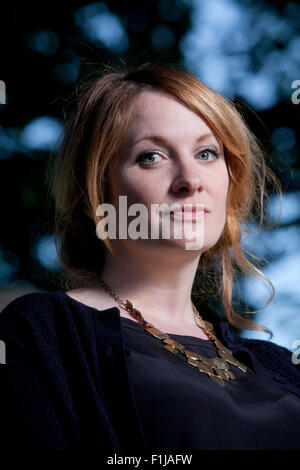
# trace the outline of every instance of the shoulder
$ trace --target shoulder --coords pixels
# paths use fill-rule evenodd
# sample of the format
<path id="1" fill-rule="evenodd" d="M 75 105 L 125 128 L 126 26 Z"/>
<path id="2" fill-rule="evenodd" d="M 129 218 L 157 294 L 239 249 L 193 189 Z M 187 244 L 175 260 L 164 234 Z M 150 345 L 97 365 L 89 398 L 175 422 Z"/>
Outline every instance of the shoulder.
<path id="1" fill-rule="evenodd" d="M 263 357 L 265 362 L 271 361 L 273 363 L 274 359 L 280 360 L 280 358 L 291 358 L 293 353 L 285 347 L 277 344 L 269 340 L 254 339 L 244 338 L 239 337 L 239 342 L 243 345 L 252 350 L 259 356 Z"/>
<path id="2" fill-rule="evenodd" d="M 288 349 L 269 340 L 239 338 L 239 342 L 243 349 L 246 348 L 250 353 L 258 369 L 262 370 L 264 375 L 268 376 L 269 375 L 279 382 L 284 383 L 288 382 L 296 387 L 300 390 L 300 364 L 296 353 Z"/>
<path id="3" fill-rule="evenodd" d="M 38 313 L 39 312 L 41 316 L 44 312 L 48 312 L 54 309 L 56 305 L 59 301 L 58 297 L 60 292 L 42 292 L 32 293 L 26 294 L 16 298 L 3 308 L 0 315 L 0 320 L 2 323 L 10 317 L 20 317 L 18 316 L 28 317 L 28 318 Z"/>
<path id="4" fill-rule="evenodd" d="M 9 368 L 9 370 L 20 370 L 20 365 L 27 361 L 32 365 L 40 362 L 40 357 L 53 357 L 53 352 L 58 350 L 58 341 L 57 328 L 55 327 L 54 316 L 56 297 L 55 293 L 43 293 L 38 292 L 23 295 L 13 300 L 4 308 L 0 314 L 0 341 L 5 345 L 6 359 L 6 364 L 13 365 L 13 369 Z M 29 366 L 25 366 L 27 371 Z"/>
<path id="5" fill-rule="evenodd" d="M 33 292 L 24 294 L 19 296 L 15 298 L 6 305 L 2 310 L 3 314 L 8 308 L 17 308 L 22 305 L 32 305 L 37 304 L 41 302 L 49 302 L 49 300 L 54 299 L 58 293 L 63 291 L 57 291 L 55 292 Z"/>
<path id="6" fill-rule="evenodd" d="M 101 310 L 105 312 L 109 308 L 101 300 L 97 299 L 93 300 L 89 299 L 89 304 L 85 303 L 86 298 L 81 296 L 79 290 L 69 291 L 67 292 L 60 290 L 53 292 L 40 292 L 25 294 L 13 300 L 4 308 L 0 314 L 0 340 L 6 333 L 12 333 L 16 332 L 19 336 L 34 335 L 38 338 L 43 336 L 52 341 L 53 336 L 59 334 L 62 336 L 67 334 L 68 331 L 71 336 L 78 329 L 87 331 L 92 328 L 96 313 Z"/>
<path id="7" fill-rule="evenodd" d="M 83 310 L 91 307 L 96 309 L 96 302 L 91 302 L 92 296 L 89 292 L 82 289 L 73 289 L 75 290 L 67 291 L 59 290 L 52 292 L 35 292 L 26 294 L 18 297 L 5 306 L 0 314 L 0 320 L 9 318 L 7 317 L 20 316 L 25 317 L 29 320 L 34 317 L 42 318 L 51 315 L 51 313 L 57 312 L 63 310 L 67 311 L 72 310 Z"/>
<path id="8" fill-rule="evenodd" d="M 55 292 L 39 292 L 26 294 L 16 298 L 7 305 L 5 307 L 0 314 L 0 339 L 17 338 L 19 339 L 32 337 L 41 338 L 46 336 L 50 337 L 52 332 L 56 331 L 56 326 L 59 322 L 58 317 L 63 317 L 62 312 L 64 312 L 66 303 L 62 290 Z"/>
<path id="9" fill-rule="evenodd" d="M 232 325 L 228 321 L 226 322 L 222 321 L 221 326 L 222 333 L 231 348 L 238 349 L 247 349 L 253 352 L 256 356 L 260 358 L 266 363 L 270 362 L 270 365 L 273 364 L 275 359 L 279 360 L 282 358 L 291 358 L 293 353 L 285 347 L 277 344 L 270 340 L 248 338 L 237 335 L 233 330 Z"/>

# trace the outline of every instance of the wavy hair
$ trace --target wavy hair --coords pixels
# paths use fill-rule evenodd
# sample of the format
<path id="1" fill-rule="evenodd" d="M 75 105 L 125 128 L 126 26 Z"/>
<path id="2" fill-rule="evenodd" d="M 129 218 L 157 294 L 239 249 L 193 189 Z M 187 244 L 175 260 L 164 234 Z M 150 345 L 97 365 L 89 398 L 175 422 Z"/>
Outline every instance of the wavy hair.
<path id="1" fill-rule="evenodd" d="M 96 208 L 101 204 L 109 201 L 109 176 L 127 135 L 136 100 L 142 90 L 160 90 L 172 95 L 204 120 L 218 139 L 222 142 L 230 179 L 227 200 L 227 210 L 224 230 L 216 245 L 201 255 L 192 294 L 204 301 L 211 297 L 220 298 L 228 321 L 236 328 L 261 330 L 272 335 L 271 331 L 248 318 L 253 312 L 241 317 L 233 306 L 232 295 L 235 276 L 245 274 L 268 283 L 272 291 L 268 305 L 274 297 L 274 286 L 255 264 L 256 257 L 240 245 L 243 226 L 251 219 L 258 220 L 262 226 L 264 218 L 264 202 L 267 195 L 266 187 L 269 183 L 280 192 L 280 183 L 267 164 L 262 147 L 247 125 L 241 113 L 232 101 L 223 97 L 191 74 L 178 69 L 143 66 L 135 69 L 123 68 L 107 68 L 83 79 L 76 90 L 75 103 L 66 121 L 63 139 L 58 154 L 51 159 L 48 170 L 48 188 L 55 205 L 55 217 L 54 228 L 59 259 L 67 274 L 67 286 L 84 286 L 97 279 L 102 268 L 106 250 L 113 250 L 109 239 L 101 240 L 97 237 L 95 228 L 100 219 L 96 214 Z"/>

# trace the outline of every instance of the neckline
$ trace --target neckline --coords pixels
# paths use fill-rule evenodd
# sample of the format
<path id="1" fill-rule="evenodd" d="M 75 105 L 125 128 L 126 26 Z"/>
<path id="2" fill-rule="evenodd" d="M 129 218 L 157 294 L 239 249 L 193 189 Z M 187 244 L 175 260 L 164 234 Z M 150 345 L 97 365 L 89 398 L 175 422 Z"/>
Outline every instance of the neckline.
<path id="1" fill-rule="evenodd" d="M 115 306 L 105 309 L 100 310 L 95 307 L 92 307 L 77 300 L 72 297 L 62 290 L 56 292 L 64 296 L 64 297 L 69 299 L 75 303 L 80 305 L 84 308 L 89 310 L 93 310 L 96 312 L 102 312 L 116 309 L 119 313 L 121 321 L 131 322 L 126 326 L 130 328 L 134 325 L 137 328 L 134 328 L 136 332 L 138 330 L 147 335 L 147 331 L 144 331 L 144 327 L 136 321 L 125 317 L 121 316 L 119 308 Z M 204 344 L 208 344 L 214 347 L 214 346 L 211 340 L 197 337 L 188 335 L 180 335 L 166 332 L 169 336 L 175 339 L 177 338 L 181 338 L 188 341 L 195 341 L 198 343 L 200 340 Z"/>
<path id="2" fill-rule="evenodd" d="M 75 303 L 78 304 L 84 308 L 87 309 L 93 310 L 97 312 L 103 312 L 115 309 L 119 311 L 120 312 L 119 308 L 115 306 L 107 308 L 105 308 L 101 310 L 95 307 L 90 306 L 79 301 L 75 299 L 69 295 L 64 291 L 62 290 L 58 290 L 60 291 L 56 291 L 56 293 L 61 295 L 66 298 L 69 299 Z M 120 316 L 121 318 L 121 315 Z"/>
<path id="3" fill-rule="evenodd" d="M 203 345 L 207 345 L 207 347 L 215 349 L 215 347 L 212 341 L 208 339 L 208 340 L 201 338 L 189 335 L 182 335 L 171 333 L 166 332 L 170 337 L 171 339 L 178 340 L 178 342 L 182 341 L 190 345 L 197 345 L 200 341 Z M 121 319 L 122 323 L 125 323 L 125 328 L 133 330 L 138 332 L 144 335 L 149 336 L 149 333 L 147 333 L 142 325 L 132 319 L 127 318 L 121 316 Z"/>

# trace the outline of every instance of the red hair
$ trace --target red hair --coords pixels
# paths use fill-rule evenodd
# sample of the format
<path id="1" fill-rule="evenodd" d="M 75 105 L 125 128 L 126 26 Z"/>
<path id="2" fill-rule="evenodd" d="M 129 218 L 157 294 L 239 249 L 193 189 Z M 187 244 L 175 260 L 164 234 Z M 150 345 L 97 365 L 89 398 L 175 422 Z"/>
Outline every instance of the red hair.
<path id="1" fill-rule="evenodd" d="M 223 97 L 190 74 L 180 70 L 142 67 L 134 70 L 115 70 L 99 74 L 92 79 L 82 81 L 77 107 L 67 121 L 62 145 L 50 171 L 50 189 L 55 202 L 55 232 L 60 244 L 57 248 L 61 264 L 69 275 L 69 286 L 84 285 L 97 279 L 103 265 L 105 250 L 113 250 L 109 240 L 100 240 L 94 231 L 99 219 L 96 215 L 96 207 L 109 200 L 109 176 L 112 165 L 117 164 L 117 157 L 125 140 L 137 97 L 142 90 L 155 89 L 169 93 L 202 118 L 222 143 L 230 177 L 225 227 L 219 240 L 215 246 L 201 255 L 195 283 L 199 287 L 192 293 L 204 300 L 211 296 L 219 296 L 228 320 L 235 328 L 261 330 L 273 334 L 269 330 L 237 314 L 232 306 L 232 293 L 235 273 L 240 273 L 267 280 L 273 291 L 268 305 L 274 296 L 274 286 L 248 258 L 249 254 L 240 245 L 243 225 L 251 218 L 259 217 L 263 223 L 263 201 L 266 194 L 266 183 L 269 182 L 280 191 L 279 182 L 267 164 L 261 146 L 246 124 L 241 114 L 230 100 Z"/>

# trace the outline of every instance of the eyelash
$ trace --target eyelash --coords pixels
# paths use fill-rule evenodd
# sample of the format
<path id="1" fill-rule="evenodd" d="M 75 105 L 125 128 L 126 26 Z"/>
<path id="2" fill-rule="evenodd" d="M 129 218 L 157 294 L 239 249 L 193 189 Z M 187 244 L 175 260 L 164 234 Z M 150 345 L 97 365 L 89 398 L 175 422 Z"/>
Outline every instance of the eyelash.
<path id="1" fill-rule="evenodd" d="M 142 161 L 142 159 L 143 157 L 151 155 L 156 154 L 161 156 L 159 152 L 157 151 L 151 151 L 147 152 L 144 152 L 139 155 L 138 156 L 136 161 L 138 162 Z M 198 154 L 208 152 L 214 155 L 216 158 L 217 160 L 220 156 L 220 152 L 219 154 L 216 150 L 208 148 L 206 148 L 198 152 Z M 148 164 L 152 166 L 158 162 L 146 162 L 146 164 Z M 204 160 L 202 161 L 206 161 L 208 160 Z M 144 161 L 143 163 L 145 163 Z"/>

